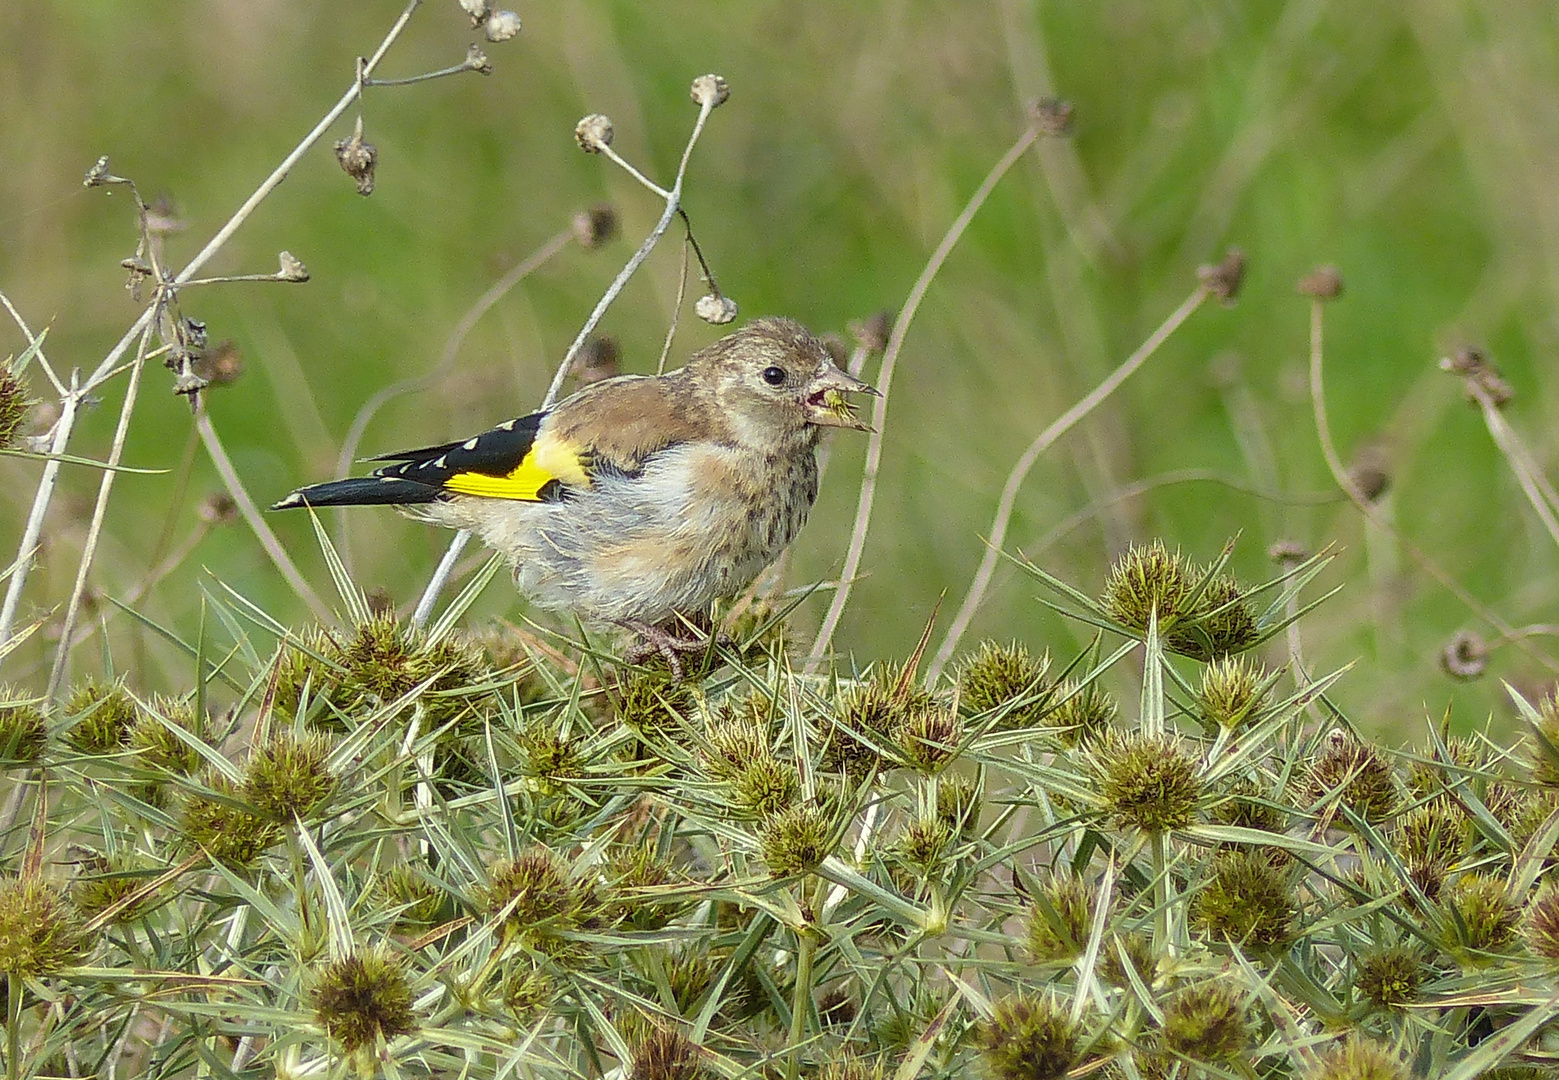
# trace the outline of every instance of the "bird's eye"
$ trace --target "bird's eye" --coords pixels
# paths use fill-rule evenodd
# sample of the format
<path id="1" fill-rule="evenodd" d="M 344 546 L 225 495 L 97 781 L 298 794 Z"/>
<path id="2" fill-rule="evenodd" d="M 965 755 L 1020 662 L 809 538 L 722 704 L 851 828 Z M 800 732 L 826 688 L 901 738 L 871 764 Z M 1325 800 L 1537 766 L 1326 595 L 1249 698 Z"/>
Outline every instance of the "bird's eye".
<path id="1" fill-rule="evenodd" d="M 784 370 L 776 366 L 770 366 L 762 371 L 761 376 L 766 383 L 771 386 L 777 387 L 781 385 L 785 382 L 786 376 Z"/>

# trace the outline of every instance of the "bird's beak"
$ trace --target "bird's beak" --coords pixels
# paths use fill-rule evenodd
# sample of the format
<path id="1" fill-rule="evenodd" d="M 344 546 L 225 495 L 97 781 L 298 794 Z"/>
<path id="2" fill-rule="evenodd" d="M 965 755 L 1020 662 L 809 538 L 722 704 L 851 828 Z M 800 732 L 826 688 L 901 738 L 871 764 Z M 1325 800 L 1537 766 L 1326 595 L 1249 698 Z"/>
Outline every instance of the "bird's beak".
<path id="1" fill-rule="evenodd" d="M 881 396 L 875 388 L 830 363 L 822 369 L 809 384 L 804 404 L 808 422 L 818 426 L 832 426 L 872 432 L 871 426 L 855 416 L 852 405 L 846 398 L 845 394 L 858 393 Z"/>

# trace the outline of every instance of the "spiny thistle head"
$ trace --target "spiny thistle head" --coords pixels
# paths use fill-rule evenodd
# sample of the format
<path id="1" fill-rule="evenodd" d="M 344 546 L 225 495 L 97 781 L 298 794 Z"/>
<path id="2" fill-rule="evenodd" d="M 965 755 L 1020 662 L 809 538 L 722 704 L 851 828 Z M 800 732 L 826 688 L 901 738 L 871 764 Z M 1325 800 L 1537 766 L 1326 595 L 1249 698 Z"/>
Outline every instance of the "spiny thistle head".
<path id="1" fill-rule="evenodd" d="M 465 710 L 464 698 L 441 696 L 441 692 L 458 691 L 480 682 L 486 670 L 480 647 L 448 635 L 430 645 L 417 628 L 400 620 L 393 610 L 377 611 L 355 628 L 333 657 L 345 670 L 341 680 L 343 689 L 371 702 L 386 703 L 397 700 L 424 683 L 429 685 L 422 702 L 435 728 Z"/>
<path id="2" fill-rule="evenodd" d="M 730 708 L 723 708 L 720 714 L 711 720 L 705 731 L 705 744 L 699 756 L 701 766 L 708 775 L 719 780 L 734 780 L 752 760 L 772 755 L 770 734 L 766 726 Z"/>
<path id="3" fill-rule="evenodd" d="M 514 860 L 500 860 L 489 867 L 489 883 L 484 893 L 485 909 L 489 916 L 502 919 L 506 930 L 528 934 L 541 930 L 569 927 L 579 913 L 582 897 L 557 857 L 549 850 L 538 845 L 527 849 Z"/>
<path id="4" fill-rule="evenodd" d="M 1485 756 L 1478 745 L 1466 738 L 1450 738 L 1444 741 L 1445 750 L 1443 755 L 1438 746 L 1430 745 L 1421 751 L 1422 759 L 1413 759 L 1407 767 L 1406 782 L 1410 792 L 1417 800 L 1447 796 L 1449 788 L 1464 775 L 1464 770 L 1476 770 L 1483 764 Z"/>
<path id="5" fill-rule="evenodd" d="M 306 688 L 310 701 L 329 700 L 344 708 L 350 705 L 350 696 L 340 690 L 344 672 L 339 665 L 341 658 L 341 647 L 322 627 L 310 626 L 291 635 L 280 645 L 273 708 L 278 716 L 289 719 L 295 716 Z"/>
<path id="6" fill-rule="evenodd" d="M 280 729 L 252 748 L 244 767 L 243 792 L 248 802 L 268 819 L 289 824 L 296 818 L 308 820 L 325 807 L 336 790 L 337 780 L 327 764 L 333 747 L 332 740 L 324 733 L 311 733 L 299 737 L 287 729 Z"/>
<path id="7" fill-rule="evenodd" d="M 896 742 L 906 764 L 922 773 L 935 774 L 957 757 L 963 734 L 963 723 L 955 710 L 943 703 L 933 700 L 929 700 L 905 714 L 896 731 Z"/>
<path id="8" fill-rule="evenodd" d="M 1101 949 L 1099 969 L 1100 975 L 1112 985 L 1125 988 L 1132 984 L 1126 966 L 1129 961 L 1132 970 L 1145 986 L 1151 986 L 1154 979 L 1157 962 L 1151 941 L 1146 933 L 1138 932 L 1106 936 Z"/>
<path id="9" fill-rule="evenodd" d="M 1347 1040 L 1324 1056 L 1316 1069 L 1306 1075 L 1306 1080 L 1407 1080 L 1408 1071 L 1398 1055 L 1377 1042 L 1358 1036 L 1350 1036 Z"/>
<path id="10" fill-rule="evenodd" d="M 37 699 L 31 699 L 11 686 L 0 686 L 0 767 L 13 767 L 33 764 L 42 758 L 47 743 L 47 725 Z"/>
<path id="11" fill-rule="evenodd" d="M 823 1064 L 818 1073 L 818 1080 L 883 1080 L 884 1072 L 882 1064 L 869 1062 L 858 1057 L 848 1056 L 844 1057 L 832 1057 Z"/>
<path id="12" fill-rule="evenodd" d="M 981 794 L 974 780 L 960 776 L 945 774 L 937 780 L 936 807 L 936 816 L 957 835 L 973 831 L 979 823 L 980 801 Z"/>
<path id="13" fill-rule="evenodd" d="M 1539 719 L 1535 726 L 1537 735 L 1540 739 L 1535 738 L 1531 758 L 1533 779 L 1540 784 L 1550 787 L 1559 787 L 1559 737 L 1559 688 L 1542 696 L 1537 705 Z"/>
<path id="14" fill-rule="evenodd" d="M 1285 945 L 1291 937 L 1295 911 L 1288 874 L 1258 851 L 1237 850 L 1223 853 L 1214 859 L 1212 876 L 1193 901 L 1193 923 L 1203 932 L 1215 939 L 1264 948 Z"/>
<path id="15" fill-rule="evenodd" d="M 547 1009 L 556 997 L 556 990 L 550 978 L 542 971 L 528 963 L 519 965 L 505 979 L 503 989 L 504 1006 L 521 1022 L 532 1020 Z"/>
<path id="16" fill-rule="evenodd" d="M 544 795 L 555 795 L 563 790 L 569 781 L 579 779 L 583 774 L 586 758 L 579 739 L 570 734 L 566 735 L 554 722 L 541 719 L 534 719 L 524 725 L 515 737 L 524 758 L 524 772 L 534 783 L 537 791 Z"/>
<path id="17" fill-rule="evenodd" d="M 686 879 L 677 865 L 660 856 L 653 843 L 619 845 L 609 855 L 604 875 L 610 898 L 602 911 L 609 922 L 626 921 L 638 930 L 658 930 L 690 904 L 685 897 L 664 900 L 645 895 L 646 891 L 674 885 Z"/>
<path id="18" fill-rule="evenodd" d="M 1048 653 L 1033 657 L 1026 647 L 1016 642 L 1005 646 L 987 640 L 962 666 L 958 678 L 960 704 L 969 713 L 978 715 L 1003 711 L 998 727 L 1004 729 L 1033 727 L 1038 723 L 1050 696 L 1045 677 L 1050 661 Z"/>
<path id="19" fill-rule="evenodd" d="M 167 772 L 177 776 L 190 776 L 198 770 L 203 760 L 199 751 L 175 732 L 169 725 L 200 739 L 204 724 L 196 717 L 193 702 L 155 694 L 148 709 L 141 710 L 129 735 L 128 744 L 136 754 L 138 763 L 144 767 Z"/>
<path id="20" fill-rule="evenodd" d="M 644 738 L 669 737 L 676 732 L 692 713 L 693 695 L 685 683 L 672 681 L 668 673 L 646 672 L 632 674 L 619 688 L 618 721 L 630 730 Z"/>
<path id="21" fill-rule="evenodd" d="M 882 679 L 868 679 L 840 691 L 834 702 L 834 722 L 820 760 L 825 769 L 842 772 L 854 776 L 864 774 L 884 765 L 883 751 L 892 746 L 892 733 L 898 725 L 901 713 L 890 687 Z"/>
<path id="22" fill-rule="evenodd" d="M 1411 864 L 1435 863 L 1450 866 L 1466 851 L 1468 836 L 1467 824 L 1455 805 L 1440 799 L 1422 805 L 1398 819 L 1392 832 L 1392 839 L 1404 862 Z"/>
<path id="23" fill-rule="evenodd" d="M 704 1071 L 699 1049 L 679 1032 L 657 1027 L 652 1030 L 634 1047 L 632 1065 L 627 1074 L 629 1080 L 697 1080 Z"/>
<path id="24" fill-rule="evenodd" d="M 730 781 L 729 787 L 731 800 L 744 812 L 762 820 L 796 803 L 802 792 L 801 777 L 795 765 L 775 758 L 765 747 L 763 753 L 748 760 Z"/>
<path id="25" fill-rule="evenodd" d="M 1509 902 L 1505 883 L 1501 878 L 1479 874 L 1468 874 L 1458 880 L 1442 903 L 1446 911 L 1447 921 L 1464 947 L 1475 952 L 1487 952 L 1505 949 L 1515 940 L 1520 921 L 1520 910 Z"/>
<path id="26" fill-rule="evenodd" d="M 386 1042 L 417 1029 L 411 988 L 399 963 L 387 955 L 376 951 L 347 956 L 327 963 L 315 974 L 311 992 L 311 1001 L 317 1021 L 349 1054 L 376 1045 L 381 1036 Z"/>
<path id="27" fill-rule="evenodd" d="M 1226 978 L 1186 986 L 1173 995 L 1165 1009 L 1161 1038 L 1165 1048 L 1194 1061 L 1213 1063 L 1236 1057 L 1248 1048 L 1251 1038 L 1251 1029 L 1247 1013 L 1246 995 Z"/>
<path id="28" fill-rule="evenodd" d="M 833 824 L 821 808 L 807 802 L 789 807 L 772 816 L 764 823 L 760 836 L 761 853 L 773 877 L 780 878 L 812 871 L 830 854 L 833 837 Z"/>
<path id="29" fill-rule="evenodd" d="M 1523 933 L 1528 946 L 1533 952 L 1551 962 L 1559 964 L 1559 888 L 1550 883 L 1544 885 L 1532 899 L 1527 908 Z"/>
<path id="30" fill-rule="evenodd" d="M 1114 697 L 1094 680 L 1080 685 L 1067 679 L 1058 685 L 1052 698 L 1057 704 L 1045 717 L 1045 726 L 1057 730 L 1063 742 L 1070 745 L 1094 741 L 1104 735 L 1117 718 L 1119 710 Z"/>
<path id="31" fill-rule="evenodd" d="M 1170 553 L 1160 540 L 1145 546 L 1132 545 L 1113 565 L 1106 581 L 1101 600 L 1103 607 L 1117 622 L 1138 633 L 1146 633 L 1155 615 L 1160 626 L 1187 613 L 1194 583 L 1193 572 L 1179 552 Z"/>
<path id="32" fill-rule="evenodd" d="M 1214 660 L 1204 669 L 1196 702 L 1204 719 L 1213 725 L 1225 728 L 1237 728 L 1251 719 L 1267 705 L 1263 688 L 1268 676 L 1265 669 L 1244 659 L 1225 656 Z"/>
<path id="33" fill-rule="evenodd" d="M 1361 741 L 1351 733 L 1338 729 L 1329 734 L 1319 754 L 1312 760 L 1306 777 L 1305 792 L 1313 803 L 1329 798 L 1341 803 L 1367 822 L 1374 823 L 1384 820 L 1397 806 L 1397 790 L 1392 768 L 1376 748 Z"/>
<path id="34" fill-rule="evenodd" d="M 35 878 L 9 878 L 0 881 L 0 972 L 26 979 L 54 973 L 78 960 L 89 946 L 80 915 L 58 887 Z"/>
<path id="35" fill-rule="evenodd" d="M 234 867 L 249 867 L 269 847 L 282 837 L 276 822 L 260 816 L 248 809 L 241 789 L 220 772 L 211 769 L 202 781 L 209 792 L 187 792 L 183 799 L 180 816 L 180 829 L 184 841 L 207 852 L 215 860 Z"/>
<path id="36" fill-rule="evenodd" d="M 1245 777 L 1240 777 L 1230 784 L 1227 791 L 1229 797 L 1210 808 L 1210 815 L 1216 823 L 1274 833 L 1282 831 L 1286 822 L 1286 815 L 1278 804 L 1281 800 L 1265 798 L 1257 784 Z"/>
<path id="37" fill-rule="evenodd" d="M 1037 963 L 1044 964 L 1073 961 L 1084 952 L 1090 935 L 1097 891 L 1080 878 L 1069 874 L 1061 874 L 1049 878 L 1036 893 L 1028 921 L 1027 945 L 1029 953 Z"/>
<path id="38" fill-rule="evenodd" d="M 28 396 L 25 383 L 20 375 L 15 372 L 11 360 L 0 362 L 0 449 L 7 449 L 13 446 L 28 411 L 34 403 Z"/>
<path id="39" fill-rule="evenodd" d="M 399 929 L 411 929 L 432 926 L 438 918 L 444 904 L 444 893 L 411 864 L 399 863 L 377 881 L 375 891 L 379 906 L 384 909 L 394 911 L 394 925 Z"/>
<path id="40" fill-rule="evenodd" d="M 956 838 L 952 829 L 939 818 L 917 819 L 907 825 L 897 842 L 897 853 L 904 863 L 924 879 L 935 876 L 942 868 Z"/>
<path id="41" fill-rule="evenodd" d="M 992 1017 L 980 1026 L 979 1034 L 983 1057 L 995 1080 L 1061 1080 L 1076 1063 L 1079 1055 L 1079 1030 L 1061 1004 L 1049 996 L 1042 998 L 1019 994 L 996 1001 Z"/>
<path id="42" fill-rule="evenodd" d="M 1169 737 L 1152 737 L 1134 733 L 1120 733 L 1101 741 L 1096 750 L 1100 795 L 1116 824 L 1150 834 L 1161 834 L 1191 824 L 1203 789 L 1196 764 L 1185 752 L 1178 741 Z"/>
<path id="43" fill-rule="evenodd" d="M 1183 655 L 1206 661 L 1210 661 L 1244 651 L 1254 645 L 1260 636 L 1255 615 L 1240 584 L 1231 576 L 1219 575 L 1208 581 L 1185 620 L 1169 628 L 1165 635 L 1166 647 Z"/>
<path id="44" fill-rule="evenodd" d="M 1398 945 L 1374 949 L 1358 957 L 1355 962 L 1355 984 L 1362 998 L 1377 1008 L 1394 1008 L 1416 1002 L 1425 972 L 1425 964 L 1419 952 L 1410 946 Z"/>
<path id="45" fill-rule="evenodd" d="M 64 712 L 72 723 L 65 735 L 66 742 L 74 749 L 84 754 L 100 755 L 114 752 L 123 748 L 137 719 L 137 708 L 121 682 L 105 683 L 89 677 L 72 690 L 66 701 Z"/>

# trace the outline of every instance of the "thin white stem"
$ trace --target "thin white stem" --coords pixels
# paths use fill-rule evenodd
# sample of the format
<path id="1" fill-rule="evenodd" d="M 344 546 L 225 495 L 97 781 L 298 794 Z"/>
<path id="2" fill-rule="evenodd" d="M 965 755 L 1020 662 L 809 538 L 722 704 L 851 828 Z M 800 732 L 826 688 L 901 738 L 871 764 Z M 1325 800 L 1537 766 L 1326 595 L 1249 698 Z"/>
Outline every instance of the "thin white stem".
<path id="1" fill-rule="evenodd" d="M 462 529 L 456 533 L 445 553 L 436 571 L 418 602 L 412 617 L 412 624 L 419 628 L 425 626 L 431 616 L 442 584 L 448 580 L 454 566 L 470 538 L 470 531 Z"/>
<path id="2" fill-rule="evenodd" d="M 287 582 L 321 622 L 329 623 L 335 621 L 330 609 L 312 588 L 288 555 L 277 537 L 264 520 L 257 506 L 245 488 L 210 420 L 203 398 L 197 408 L 196 429 L 212 461 L 241 515 L 259 540 L 267 554 Z"/>
<path id="3" fill-rule="evenodd" d="M 816 674 L 850 597 L 853 582 L 859 570 L 870 521 L 881 457 L 887 408 L 892 377 L 903 340 L 923 298 L 936 275 L 978 211 L 997 184 L 1042 133 L 1031 124 L 991 170 L 947 232 L 915 282 L 895 322 L 885 350 L 876 385 L 880 396 L 874 399 L 871 437 L 867 449 L 856 515 L 840 581 L 804 667 L 804 675 Z"/>
<path id="4" fill-rule="evenodd" d="M 1048 426 L 1035 438 L 1013 466 L 1004 485 L 992 523 L 984 554 L 964 599 L 927 671 L 927 682 L 935 680 L 945 668 L 983 600 L 997 565 L 1021 486 L 1040 455 L 1096 408 L 1146 362 L 1169 337 L 1202 305 L 1211 293 L 1200 285 L 1132 354 L 1094 389 Z"/>
<path id="5" fill-rule="evenodd" d="M 666 363 L 678 328 L 681 311 L 685 296 L 689 261 L 688 256 L 690 243 L 683 243 L 678 286 L 666 337 L 657 364 L 656 375 L 664 374 Z"/>
<path id="6" fill-rule="evenodd" d="M 136 361 L 131 368 L 124 397 L 107 461 L 108 468 L 102 473 L 98 493 L 66 611 L 46 692 L 46 699 L 53 702 L 61 686 L 66 670 L 76 619 L 105 518 L 108 503 L 118 472 L 115 467 L 120 463 L 139 389 L 152 330 L 150 323 L 139 340 Z M 160 298 L 153 301 L 154 307 L 160 302 Z"/>
<path id="7" fill-rule="evenodd" d="M 608 309 L 634 274 L 654 249 L 679 210 L 683 182 L 691 154 L 715 105 L 711 96 L 700 107 L 700 111 L 681 158 L 673 187 L 666 194 L 666 204 L 663 213 L 653 229 L 610 285 L 568 349 L 556 372 L 540 407 L 544 411 L 555 403 L 578 354 Z M 419 602 L 419 610 L 425 604 L 431 606 L 443 588 L 456 561 L 446 553 Z M 460 530 L 451 541 L 451 549 L 458 545 L 462 548 L 469 539 L 469 530 Z"/>
<path id="8" fill-rule="evenodd" d="M 1512 470 L 1530 503 L 1555 543 L 1559 546 L 1559 519 L 1556 520 L 1554 507 L 1559 504 L 1551 486 L 1527 453 L 1514 429 L 1506 423 L 1493 399 L 1471 378 L 1464 382 L 1478 403 L 1491 436 Z"/>
<path id="9" fill-rule="evenodd" d="M 38 345 L 38 340 L 22 316 L 5 294 L 0 291 L 0 301 L 12 317 L 27 339 L 30 348 L 58 394 L 63 398 L 68 391 Z M 19 375 L 25 370 L 25 358 L 15 369 L 14 374 Z"/>
<path id="10" fill-rule="evenodd" d="M 601 148 L 600 153 L 621 167 L 642 185 L 663 200 L 671 199 L 671 193 L 662 188 L 646 177 L 635 167 L 619 155 L 609 144 Z"/>

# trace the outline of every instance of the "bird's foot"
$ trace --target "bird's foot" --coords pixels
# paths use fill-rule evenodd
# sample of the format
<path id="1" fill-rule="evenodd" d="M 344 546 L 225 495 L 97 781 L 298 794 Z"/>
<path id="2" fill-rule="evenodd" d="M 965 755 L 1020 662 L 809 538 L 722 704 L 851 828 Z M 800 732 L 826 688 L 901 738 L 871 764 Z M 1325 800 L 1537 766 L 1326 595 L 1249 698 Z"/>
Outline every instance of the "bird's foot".
<path id="1" fill-rule="evenodd" d="M 685 676 L 681 656 L 699 654 L 707 656 L 712 650 L 712 644 L 729 644 L 724 634 L 711 639 L 709 635 L 699 636 L 691 632 L 685 635 L 672 632 L 664 626 L 657 626 L 637 620 L 618 620 L 618 624 L 643 639 L 626 651 L 625 660 L 631 664 L 639 664 L 657 654 L 666 660 L 675 681 L 681 682 Z"/>

